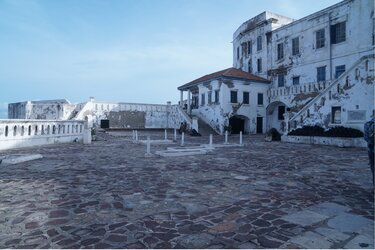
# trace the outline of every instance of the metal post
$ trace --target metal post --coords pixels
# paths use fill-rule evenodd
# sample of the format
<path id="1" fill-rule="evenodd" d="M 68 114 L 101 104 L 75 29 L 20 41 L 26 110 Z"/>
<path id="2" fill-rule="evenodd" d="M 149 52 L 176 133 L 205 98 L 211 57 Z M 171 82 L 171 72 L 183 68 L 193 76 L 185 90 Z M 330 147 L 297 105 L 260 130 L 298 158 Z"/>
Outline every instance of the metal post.
<path id="1" fill-rule="evenodd" d="M 181 137 L 181 146 L 184 146 L 184 132 L 182 132 Z"/>
<path id="2" fill-rule="evenodd" d="M 138 142 L 138 132 L 139 131 L 135 130 L 135 141 Z"/>
<path id="3" fill-rule="evenodd" d="M 244 145 L 243 144 L 242 131 L 240 131 L 240 145 Z"/>
<path id="4" fill-rule="evenodd" d="M 213 147 L 212 143 L 213 145 L 213 137 L 211 133 L 209 136 L 209 147 L 212 148 Z"/>
<path id="5" fill-rule="evenodd" d="M 225 144 L 229 143 L 228 142 L 228 132 L 226 129 L 225 134 Z"/>
<path id="6" fill-rule="evenodd" d="M 165 131 L 164 136 L 165 137 L 164 140 L 167 140 L 167 129 L 165 129 L 164 133 Z"/>

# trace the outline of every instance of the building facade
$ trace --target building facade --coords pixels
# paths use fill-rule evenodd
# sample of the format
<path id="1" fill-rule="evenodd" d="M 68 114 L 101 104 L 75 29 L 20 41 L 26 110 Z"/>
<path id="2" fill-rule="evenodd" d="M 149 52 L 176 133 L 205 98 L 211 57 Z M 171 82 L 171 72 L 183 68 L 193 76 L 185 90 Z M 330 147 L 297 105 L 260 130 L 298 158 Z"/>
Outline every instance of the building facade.
<path id="1" fill-rule="evenodd" d="M 233 36 L 233 67 L 249 74 L 269 80 L 271 84 L 263 84 L 261 88 L 265 95 L 264 105 L 266 109 L 263 113 L 242 105 L 237 111 L 247 119 L 252 120 L 263 123 L 258 117 L 265 117 L 266 130 L 273 128 L 285 133 L 289 129 L 306 125 L 317 125 L 327 128 L 334 126 L 344 126 L 362 129 L 364 122 L 369 119 L 374 108 L 374 45 L 375 41 L 374 30 L 375 21 L 374 10 L 374 2 L 370 0 L 346 0 L 303 18 L 296 20 L 269 12 L 264 12 L 242 24 L 235 32 Z M 243 87 L 243 91 L 251 93 L 261 91 L 250 84 Z M 220 116 L 216 113 L 223 124 L 230 124 L 229 117 Z M 207 119 L 207 115 L 201 112 L 195 112 L 202 120 Z M 223 90 L 222 96 L 231 96 L 231 90 Z M 258 132 L 250 127 L 245 128 L 245 132 Z M 210 115 L 209 120 L 216 119 Z M 240 86 L 235 83 L 235 89 Z"/>

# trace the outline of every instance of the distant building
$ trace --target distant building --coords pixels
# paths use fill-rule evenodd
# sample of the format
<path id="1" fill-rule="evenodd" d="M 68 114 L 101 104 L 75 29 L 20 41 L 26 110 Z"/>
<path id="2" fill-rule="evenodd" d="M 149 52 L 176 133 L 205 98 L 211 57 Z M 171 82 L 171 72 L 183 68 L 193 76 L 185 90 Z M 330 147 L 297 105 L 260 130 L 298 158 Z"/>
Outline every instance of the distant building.
<path id="1" fill-rule="evenodd" d="M 218 132 L 222 133 L 227 126 L 250 133 L 263 133 L 271 128 L 276 128 L 281 132 L 304 125 L 319 125 L 325 128 L 338 125 L 356 128 L 362 130 L 363 124 L 370 116 L 374 107 L 374 58 L 375 30 L 374 2 L 370 0 L 346 0 L 303 18 L 296 20 L 269 12 L 264 12 L 242 24 L 233 34 L 233 66 L 237 76 L 242 75 L 259 81 L 246 80 L 234 77 L 211 78 L 206 76 L 179 87 L 183 100 L 183 90 L 188 92 L 187 106 L 191 108 L 191 113 L 205 121 Z M 220 102 L 213 101 L 218 90 Z M 263 92 L 263 102 L 258 101 Z"/>

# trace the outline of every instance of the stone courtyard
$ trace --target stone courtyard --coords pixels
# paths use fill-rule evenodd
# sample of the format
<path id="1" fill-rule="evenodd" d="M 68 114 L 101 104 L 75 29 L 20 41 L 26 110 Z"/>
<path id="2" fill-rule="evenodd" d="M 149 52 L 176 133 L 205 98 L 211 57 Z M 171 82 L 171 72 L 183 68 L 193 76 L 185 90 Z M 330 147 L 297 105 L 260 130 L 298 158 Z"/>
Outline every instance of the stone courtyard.
<path id="1" fill-rule="evenodd" d="M 374 248 L 374 193 L 366 149 L 282 143 L 278 142 L 265 142 L 263 136 L 244 136 L 244 147 L 221 147 L 202 155 L 175 157 L 145 156 L 146 145 L 132 143 L 132 131 L 98 133 L 98 140 L 87 146 L 77 143 L 4 151 L 0 152 L 0 156 L 15 154 L 41 154 L 44 158 L 12 165 L 0 164 L 0 248 Z M 208 136 L 196 137 L 185 136 L 185 146 L 208 144 Z M 140 140 L 149 135 L 153 139 L 164 139 L 164 131 L 139 131 Z M 151 144 L 151 153 L 169 146 Z M 230 135 L 229 142 L 238 143 L 239 135 Z M 213 136 L 214 143 L 220 143 L 224 140 L 223 136 Z M 177 147 L 179 143 L 168 145 Z"/>

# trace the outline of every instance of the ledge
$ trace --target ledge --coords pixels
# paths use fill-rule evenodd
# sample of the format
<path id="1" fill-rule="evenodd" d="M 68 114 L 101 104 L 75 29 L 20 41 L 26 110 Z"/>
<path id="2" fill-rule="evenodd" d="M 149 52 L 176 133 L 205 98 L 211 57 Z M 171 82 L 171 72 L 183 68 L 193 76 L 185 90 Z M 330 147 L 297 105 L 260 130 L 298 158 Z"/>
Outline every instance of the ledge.
<path id="1" fill-rule="evenodd" d="M 296 143 L 308 144 L 325 145 L 343 147 L 351 147 L 366 148 L 367 144 L 365 140 L 361 137 L 352 138 L 338 137 L 331 137 L 309 136 L 292 136 L 282 135 L 281 137 L 281 141 L 283 142 Z"/>

